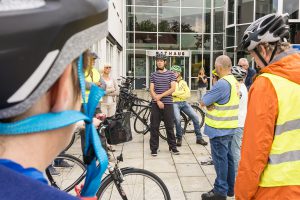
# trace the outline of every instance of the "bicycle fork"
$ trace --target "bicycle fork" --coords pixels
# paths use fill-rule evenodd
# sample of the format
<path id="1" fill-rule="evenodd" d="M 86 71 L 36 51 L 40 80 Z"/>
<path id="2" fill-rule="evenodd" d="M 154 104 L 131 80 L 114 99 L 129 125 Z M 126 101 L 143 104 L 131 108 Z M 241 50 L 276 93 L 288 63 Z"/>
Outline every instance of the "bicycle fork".
<path id="1" fill-rule="evenodd" d="M 122 187 L 121 183 L 124 181 L 124 177 L 121 171 L 118 167 L 115 168 L 111 166 L 109 166 L 108 170 L 112 177 L 118 191 L 123 200 L 128 200 L 127 196 L 126 196 L 125 192 Z"/>

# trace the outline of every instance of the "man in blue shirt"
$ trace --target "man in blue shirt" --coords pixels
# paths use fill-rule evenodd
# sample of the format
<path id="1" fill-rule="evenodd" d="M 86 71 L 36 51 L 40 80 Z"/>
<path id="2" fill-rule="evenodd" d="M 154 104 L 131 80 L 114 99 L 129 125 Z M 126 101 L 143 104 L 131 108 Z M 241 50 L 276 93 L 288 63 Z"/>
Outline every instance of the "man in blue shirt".
<path id="1" fill-rule="evenodd" d="M 234 183 L 235 179 L 233 158 L 230 150 L 232 138 L 237 125 L 238 104 L 239 100 L 238 96 L 237 81 L 231 74 L 231 68 L 232 64 L 230 58 L 227 56 L 223 55 L 216 58 L 215 65 L 216 71 L 220 79 L 216 83 L 212 88 L 212 89 L 205 94 L 200 105 L 207 107 L 207 112 L 205 120 L 205 125 L 204 134 L 208 135 L 211 145 L 211 152 L 213 161 L 217 176 L 212 190 L 207 193 L 202 194 L 202 199 L 206 200 L 213 199 L 221 200 L 226 199 L 226 196 L 234 196 Z"/>
<path id="2" fill-rule="evenodd" d="M 245 84 L 248 90 L 248 92 L 253 82 L 253 77 L 255 76 L 256 72 L 254 69 L 249 67 L 249 64 L 247 59 L 245 58 L 240 58 L 238 64 L 241 67 L 247 71 L 247 75 L 245 80 Z"/>

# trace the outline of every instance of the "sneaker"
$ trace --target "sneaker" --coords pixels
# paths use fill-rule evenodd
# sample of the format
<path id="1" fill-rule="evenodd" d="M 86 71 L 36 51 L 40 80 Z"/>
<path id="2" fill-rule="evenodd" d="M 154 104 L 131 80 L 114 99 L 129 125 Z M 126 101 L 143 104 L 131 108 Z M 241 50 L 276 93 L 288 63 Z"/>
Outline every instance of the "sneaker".
<path id="1" fill-rule="evenodd" d="M 66 161 L 60 159 L 56 159 L 54 162 L 54 167 L 69 168 L 74 166 L 70 164 Z"/>
<path id="2" fill-rule="evenodd" d="M 226 200 L 227 198 L 226 196 L 222 196 L 216 193 L 212 190 L 206 193 L 203 193 L 201 196 L 202 200 Z"/>
<path id="3" fill-rule="evenodd" d="M 176 145 L 179 147 L 182 146 L 182 138 L 178 138 L 177 141 Z"/>
<path id="4" fill-rule="evenodd" d="M 51 175 L 60 175 L 60 174 L 51 164 L 48 168 L 49 171 Z"/>
<path id="5" fill-rule="evenodd" d="M 199 144 L 205 146 L 208 144 L 203 138 L 198 139 L 196 140 L 196 144 Z"/>
<path id="6" fill-rule="evenodd" d="M 153 157 L 157 156 L 157 150 L 153 150 L 152 149 L 151 154 Z"/>
<path id="7" fill-rule="evenodd" d="M 169 151 L 174 155 L 179 155 L 180 153 L 176 148 L 174 149 L 170 149 L 169 147 Z"/>

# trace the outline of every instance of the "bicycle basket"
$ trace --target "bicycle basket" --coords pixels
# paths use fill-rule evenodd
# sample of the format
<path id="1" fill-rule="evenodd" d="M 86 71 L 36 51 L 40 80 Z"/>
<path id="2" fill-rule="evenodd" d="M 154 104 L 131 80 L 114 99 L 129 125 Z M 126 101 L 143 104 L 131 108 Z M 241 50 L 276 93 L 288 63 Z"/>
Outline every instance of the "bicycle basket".
<path id="1" fill-rule="evenodd" d="M 104 123 L 107 127 L 105 130 L 105 134 L 107 139 L 107 143 L 110 144 L 118 144 L 130 141 L 132 140 L 132 136 L 130 122 L 130 112 L 122 112 L 124 113 L 119 113 L 114 116 L 107 118 L 106 119 Z"/>

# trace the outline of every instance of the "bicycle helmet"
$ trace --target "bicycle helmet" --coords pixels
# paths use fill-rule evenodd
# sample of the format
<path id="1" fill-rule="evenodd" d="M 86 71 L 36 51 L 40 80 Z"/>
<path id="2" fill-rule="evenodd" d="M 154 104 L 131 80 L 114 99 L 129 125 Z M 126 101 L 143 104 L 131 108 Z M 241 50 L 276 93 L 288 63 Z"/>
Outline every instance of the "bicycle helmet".
<path id="1" fill-rule="evenodd" d="M 243 80 L 247 75 L 247 71 L 239 66 L 234 66 L 231 68 L 231 72 L 234 77 L 239 81 Z"/>
<path id="2" fill-rule="evenodd" d="M 173 71 L 181 73 L 182 72 L 182 68 L 181 67 L 177 65 L 172 65 L 174 66 L 171 66 L 170 70 Z"/>
<path id="3" fill-rule="evenodd" d="M 218 77 L 219 76 L 216 71 L 216 69 L 214 69 L 213 71 L 212 69 L 212 74 Z"/>
<path id="4" fill-rule="evenodd" d="M 156 56 L 156 60 L 160 59 L 166 61 L 167 60 L 167 56 L 163 53 L 157 53 Z"/>
<path id="5" fill-rule="evenodd" d="M 286 14 L 270 14 L 258 19 L 258 20 L 254 21 L 246 30 L 242 38 L 242 41 L 240 45 L 242 49 L 246 49 L 249 51 L 255 49 L 258 44 L 266 42 L 266 43 L 271 42 L 276 42 L 282 40 L 282 41 L 290 39 L 289 38 L 289 29 L 288 20 L 289 16 L 286 12 Z"/>
<path id="6" fill-rule="evenodd" d="M 69 64 L 93 44 L 107 35 L 107 21 L 108 9 L 107 0 L 49 0 L 45 1 L 39 0 L 23 3 L 20 1 L 5 0 L 0 2 L 0 24 L 1 28 L 0 35 L 0 55 L 1 69 L 0 78 L 1 82 L 0 87 L 0 119 L 16 116 L 24 112 L 32 106 L 55 82 L 60 76 L 68 64 Z"/>

